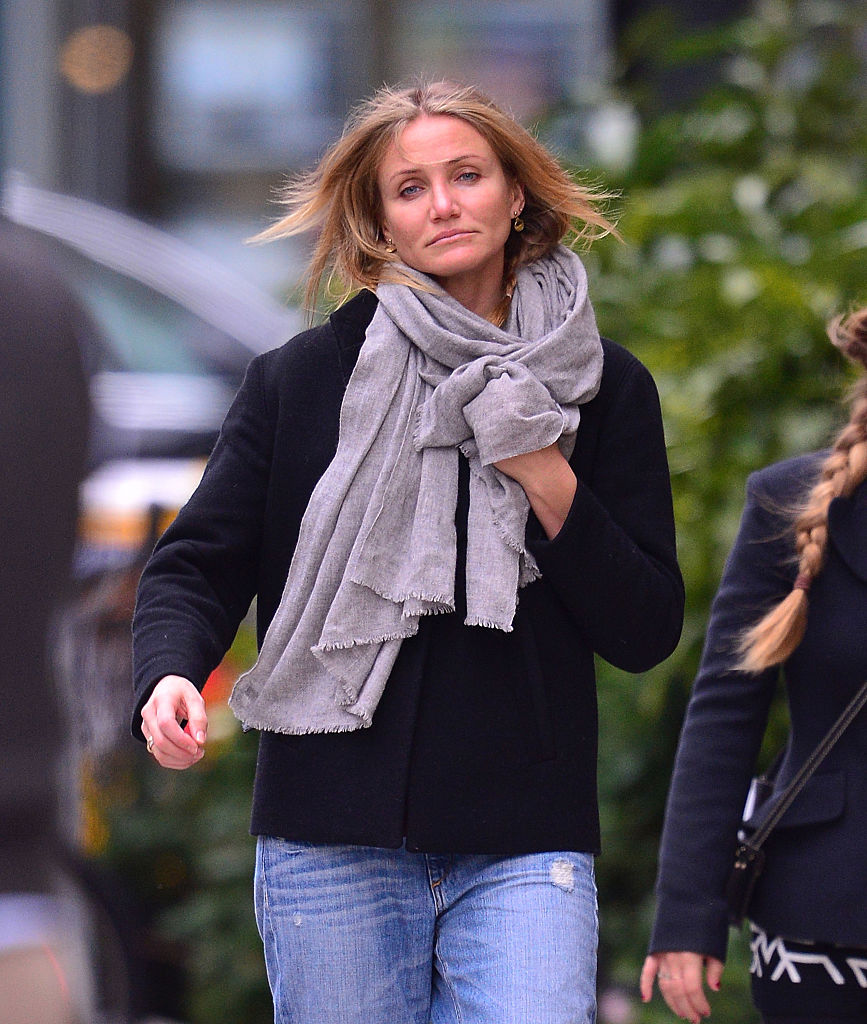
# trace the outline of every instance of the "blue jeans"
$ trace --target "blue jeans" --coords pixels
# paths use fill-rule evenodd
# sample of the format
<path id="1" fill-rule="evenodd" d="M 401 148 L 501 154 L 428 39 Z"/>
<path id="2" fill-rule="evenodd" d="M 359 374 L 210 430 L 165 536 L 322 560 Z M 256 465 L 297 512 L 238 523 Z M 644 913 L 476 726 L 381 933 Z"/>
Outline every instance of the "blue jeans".
<path id="1" fill-rule="evenodd" d="M 278 1024 L 594 1024 L 598 919 L 592 855 L 563 852 L 511 856 L 433 855 L 359 846 L 326 846 L 259 837 L 255 885 L 256 912 Z"/>

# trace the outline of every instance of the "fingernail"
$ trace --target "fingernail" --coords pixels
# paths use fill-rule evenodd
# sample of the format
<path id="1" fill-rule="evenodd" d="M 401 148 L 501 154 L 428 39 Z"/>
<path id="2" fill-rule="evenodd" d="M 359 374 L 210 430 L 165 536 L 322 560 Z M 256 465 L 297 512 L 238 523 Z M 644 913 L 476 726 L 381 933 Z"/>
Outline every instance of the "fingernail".
<path id="1" fill-rule="evenodd" d="M 200 744 L 204 744 L 206 736 L 204 732 L 200 730 L 196 735 L 196 741 Z"/>

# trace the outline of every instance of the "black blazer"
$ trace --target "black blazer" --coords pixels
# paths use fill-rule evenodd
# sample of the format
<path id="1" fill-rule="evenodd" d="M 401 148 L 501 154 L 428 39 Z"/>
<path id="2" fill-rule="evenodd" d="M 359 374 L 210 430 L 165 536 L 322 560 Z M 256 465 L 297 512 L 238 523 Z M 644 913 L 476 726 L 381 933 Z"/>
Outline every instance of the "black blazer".
<path id="1" fill-rule="evenodd" d="M 512 633 L 464 626 L 461 612 L 424 618 L 417 636 L 404 642 L 371 728 L 351 733 L 299 736 L 262 732 L 253 803 L 252 832 L 320 842 L 345 842 L 429 851 L 507 853 L 562 849 L 597 850 L 595 653 L 632 672 L 648 669 L 672 652 L 682 624 L 683 588 L 676 558 L 669 480 L 658 400 L 652 380 L 643 366 L 624 350 L 606 341 L 603 379 L 598 395 L 583 407 L 573 464 L 580 482 L 568 522 L 551 542 L 531 516 L 528 537 L 543 577 L 522 590 Z M 335 453 L 341 398 L 377 302 L 373 293 L 363 292 L 318 327 L 252 362 L 197 491 L 160 543 L 142 577 L 134 625 L 135 679 L 139 710 L 155 682 L 168 672 L 184 675 L 201 687 L 228 646 L 255 593 L 260 642 L 278 605 L 301 520 L 312 489 Z M 466 468 L 462 459 L 457 591 L 461 592 L 467 505 Z"/>
<path id="2" fill-rule="evenodd" d="M 728 930 L 722 889 L 732 862 L 738 823 L 780 672 L 776 668 L 754 675 L 730 671 L 735 637 L 791 589 L 796 570 L 791 522 L 781 511 L 805 494 L 816 477 L 824 453 L 817 453 L 776 464 L 750 477 L 741 525 L 712 608 L 704 652 L 683 727 L 664 826 L 657 886 L 658 906 L 650 950 L 688 950 L 724 959 Z M 867 946 L 867 714 L 860 714 L 781 821 L 766 845 L 767 860 L 750 916 L 769 933 L 788 938 Z M 827 562 L 811 588 L 806 636 L 783 668 L 792 728 L 776 788 L 783 789 L 867 677 L 867 485 L 862 484 L 851 498 L 836 498 L 830 508 Z"/>

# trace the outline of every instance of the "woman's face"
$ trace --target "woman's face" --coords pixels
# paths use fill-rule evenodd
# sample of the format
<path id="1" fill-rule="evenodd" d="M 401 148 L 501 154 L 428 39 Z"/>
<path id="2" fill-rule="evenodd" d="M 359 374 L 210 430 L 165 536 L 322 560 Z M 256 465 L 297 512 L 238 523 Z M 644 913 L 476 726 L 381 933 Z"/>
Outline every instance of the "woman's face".
<path id="1" fill-rule="evenodd" d="M 496 155 L 481 134 L 464 120 L 448 115 L 421 116 L 410 123 L 387 150 L 377 173 L 383 211 L 383 235 L 392 241 L 402 262 L 434 278 L 451 295 L 479 314 L 486 315 L 502 298 L 505 244 L 510 232 L 512 216 L 524 205 L 522 187 L 508 180 Z"/>

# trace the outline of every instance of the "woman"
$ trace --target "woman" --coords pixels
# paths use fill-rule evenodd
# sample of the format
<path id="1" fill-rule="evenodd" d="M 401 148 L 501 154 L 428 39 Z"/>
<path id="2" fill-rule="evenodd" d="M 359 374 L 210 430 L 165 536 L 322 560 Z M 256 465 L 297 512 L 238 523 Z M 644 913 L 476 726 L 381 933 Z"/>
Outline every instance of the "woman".
<path id="1" fill-rule="evenodd" d="M 713 605 L 704 652 L 685 720 L 673 776 L 661 846 L 657 915 L 640 985 L 644 1000 L 650 1000 L 655 977 L 669 1008 L 694 1023 L 711 1012 L 702 982 L 719 989 L 728 937 L 724 885 L 733 861 L 736 831 L 781 668 L 785 678 L 791 722 L 790 736 L 774 789 L 783 790 L 867 677 L 867 377 L 861 376 L 854 392 L 849 421 L 830 449 L 771 466 L 750 477 L 742 523 Z M 753 1000 L 767 1023 L 867 1021 L 867 876 L 864 853 L 867 842 L 867 783 L 862 765 L 867 723 L 863 712 L 850 726 L 765 843 L 766 863 L 751 905 Z M 830 326 L 831 338 L 853 362 L 867 368 L 867 307 Z"/>
<path id="2" fill-rule="evenodd" d="M 313 298 L 328 268 L 360 292 L 322 324 L 252 363 L 196 493 L 161 541 L 143 575 L 135 620 L 136 683 L 141 732 L 160 764 L 184 769 L 203 757 L 208 725 L 199 689 L 226 649 L 255 593 L 261 655 L 230 698 L 238 718 L 261 731 L 251 830 L 257 837 L 256 906 L 277 1019 L 308 1022 L 584 1022 L 595 1018 L 596 903 L 592 857 L 597 851 L 595 653 L 636 672 L 667 657 L 679 637 L 684 595 L 675 553 L 670 491 L 657 394 L 639 361 L 598 336 L 579 259 L 559 243 L 572 227 L 578 235 L 611 230 L 595 202 L 530 135 L 473 89 L 441 85 L 378 93 L 353 115 L 341 139 L 287 195 L 289 211 L 267 238 L 319 227 L 308 293 Z"/>

